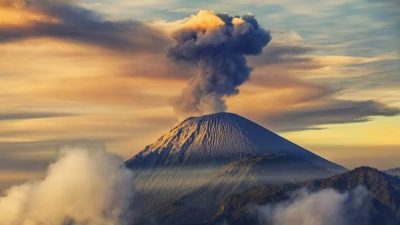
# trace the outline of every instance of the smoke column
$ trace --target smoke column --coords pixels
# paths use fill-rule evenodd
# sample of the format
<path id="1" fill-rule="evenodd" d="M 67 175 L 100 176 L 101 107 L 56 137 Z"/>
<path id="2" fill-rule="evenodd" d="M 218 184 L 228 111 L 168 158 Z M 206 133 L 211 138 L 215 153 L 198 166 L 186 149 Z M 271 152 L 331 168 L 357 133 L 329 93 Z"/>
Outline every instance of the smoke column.
<path id="1" fill-rule="evenodd" d="M 173 33 L 173 37 L 176 42 L 175 46 L 171 47 L 168 52 L 168 57 L 176 62 L 188 63 L 194 65 L 199 68 L 200 72 L 190 79 L 189 83 L 179 96 L 175 97 L 172 101 L 175 113 L 180 116 L 199 115 L 227 110 L 224 97 L 232 95 L 238 94 L 238 87 L 250 78 L 251 69 L 247 65 L 245 55 L 258 55 L 271 39 L 269 32 L 260 27 L 257 21 L 253 15 L 246 15 L 241 17 L 224 14 L 217 14 L 211 11 L 200 11 L 198 14 L 191 17 L 184 22 L 180 28 Z"/>

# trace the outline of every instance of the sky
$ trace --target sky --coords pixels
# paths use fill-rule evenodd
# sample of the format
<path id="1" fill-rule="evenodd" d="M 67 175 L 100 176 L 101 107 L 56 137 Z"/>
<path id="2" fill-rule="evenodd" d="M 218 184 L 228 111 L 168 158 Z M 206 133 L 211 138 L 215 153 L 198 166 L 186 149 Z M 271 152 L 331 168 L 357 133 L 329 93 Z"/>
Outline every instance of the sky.
<path id="1" fill-rule="evenodd" d="M 311 1 L 205 0 L 201 1 L 165 0 L 132 1 L 128 0 L 0 0 L 0 188 L 42 176 L 48 164 L 54 160 L 63 146 L 84 143 L 102 146 L 126 159 L 132 156 L 180 121 L 171 104 L 171 99 L 179 95 L 193 76 L 199 72 L 196 66 L 175 62 L 167 57 L 168 49 L 174 45 L 174 31 L 192 16 L 203 10 L 232 15 L 254 15 L 260 25 L 270 33 L 272 39 L 259 55 L 246 56 L 252 70 L 248 81 L 238 87 L 239 93 L 225 97 L 227 110 L 244 116 L 296 143 L 328 159 L 350 168 L 367 165 L 383 169 L 400 166 L 400 48 L 398 42 L 400 35 L 400 3 L 395 0 L 373 1 L 361 0 Z"/>

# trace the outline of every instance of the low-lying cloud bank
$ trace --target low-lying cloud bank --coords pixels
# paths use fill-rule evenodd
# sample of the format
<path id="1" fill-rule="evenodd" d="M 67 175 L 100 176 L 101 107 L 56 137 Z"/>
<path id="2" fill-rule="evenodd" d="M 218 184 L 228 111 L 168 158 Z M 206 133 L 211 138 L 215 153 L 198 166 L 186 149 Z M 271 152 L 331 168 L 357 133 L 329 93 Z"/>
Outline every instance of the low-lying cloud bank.
<path id="1" fill-rule="evenodd" d="M 123 225 L 127 223 L 127 219 L 132 216 L 125 213 L 133 194 L 133 178 L 130 170 L 121 167 L 121 159 L 102 150 L 89 150 L 82 148 L 71 148 L 63 150 L 58 160 L 50 166 L 44 179 L 36 182 L 31 182 L 12 187 L 6 191 L 4 196 L 0 198 L 0 225 L 119 225 Z"/>
<path id="2" fill-rule="evenodd" d="M 260 221 L 261 224 L 270 225 L 292 225 L 294 224 L 301 225 L 365 225 L 368 221 L 368 215 L 366 209 L 368 199 L 368 191 L 363 187 L 359 187 L 351 191 L 343 193 L 340 193 L 332 189 L 328 189 L 313 193 L 311 193 L 305 190 L 302 190 L 297 193 L 288 201 L 281 203 L 268 205 L 258 208 Z"/>

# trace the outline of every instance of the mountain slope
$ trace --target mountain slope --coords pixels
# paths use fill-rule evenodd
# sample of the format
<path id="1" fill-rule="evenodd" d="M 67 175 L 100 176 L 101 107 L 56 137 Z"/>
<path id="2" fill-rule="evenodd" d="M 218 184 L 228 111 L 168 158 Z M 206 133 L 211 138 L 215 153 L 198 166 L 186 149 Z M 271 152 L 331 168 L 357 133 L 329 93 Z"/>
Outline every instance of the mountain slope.
<path id="1" fill-rule="evenodd" d="M 234 161 L 249 157 L 272 154 L 284 154 L 304 159 L 330 171 L 337 173 L 344 172 L 345 168 L 326 160 L 287 140 L 257 124 L 238 115 L 230 113 L 218 113 L 199 117 L 192 117 L 187 119 L 162 136 L 155 142 L 149 145 L 142 151 L 126 162 L 129 168 L 151 168 L 163 166 L 174 166 L 183 165 L 190 166 L 202 164 L 221 165 Z"/>
<path id="2" fill-rule="evenodd" d="M 197 223 L 206 223 L 210 221 L 218 208 L 218 203 L 222 201 L 225 197 L 235 193 L 239 193 L 249 188 L 268 183 L 294 182 L 324 176 L 328 174 L 334 175 L 334 173 L 328 171 L 318 166 L 299 158 L 285 155 L 270 155 L 266 156 L 255 156 L 232 162 L 228 164 L 216 172 L 215 176 L 207 183 L 179 198 L 172 204 L 168 207 L 163 208 L 155 214 L 161 215 L 160 223 L 166 224 L 183 225 L 193 224 L 193 220 Z"/>
<path id="3" fill-rule="evenodd" d="M 258 224 L 258 220 L 254 215 L 247 212 L 251 212 L 255 205 L 261 205 L 272 204 L 288 200 L 293 192 L 305 188 L 312 191 L 317 191 L 331 188 L 341 192 L 353 190 L 360 186 L 364 187 L 368 190 L 370 199 L 367 205 L 368 211 L 368 224 L 396 225 L 400 220 L 400 179 L 386 174 L 375 169 L 367 167 L 361 167 L 349 172 L 324 179 L 320 179 L 296 184 L 274 185 L 265 185 L 250 189 L 240 194 L 235 194 L 228 197 L 221 203 L 219 211 L 215 217 L 216 218 L 213 224 L 220 224 L 223 220 L 226 224 L 233 225 L 254 225 Z"/>
<path id="4" fill-rule="evenodd" d="M 400 167 L 396 167 L 398 168 L 394 168 L 383 171 L 388 174 L 400 177 Z"/>

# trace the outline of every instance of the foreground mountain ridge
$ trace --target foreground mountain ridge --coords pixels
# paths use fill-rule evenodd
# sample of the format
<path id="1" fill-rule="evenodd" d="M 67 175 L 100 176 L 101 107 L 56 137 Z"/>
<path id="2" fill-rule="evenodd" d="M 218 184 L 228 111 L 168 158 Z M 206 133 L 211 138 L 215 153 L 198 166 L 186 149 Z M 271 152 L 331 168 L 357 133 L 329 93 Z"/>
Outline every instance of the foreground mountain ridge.
<path id="1" fill-rule="evenodd" d="M 306 189 L 312 192 L 328 189 L 333 189 L 340 192 L 352 191 L 360 187 L 365 188 L 368 192 L 368 199 L 362 207 L 366 207 L 367 216 L 363 215 L 360 219 L 355 214 L 351 224 L 358 225 L 396 225 L 400 223 L 400 180 L 398 177 L 389 175 L 374 168 L 363 166 L 342 174 L 339 174 L 328 178 L 311 180 L 306 182 L 285 184 L 281 185 L 264 185 L 252 188 L 240 193 L 230 195 L 221 202 L 220 207 L 214 218 L 214 222 L 206 223 L 215 225 L 219 224 L 240 225 L 260 225 L 259 219 L 250 213 L 255 206 L 260 206 L 270 204 L 274 204 L 288 200 L 293 192 Z"/>
<path id="2" fill-rule="evenodd" d="M 383 171 L 391 175 L 397 176 L 400 177 L 400 167 L 397 167 L 395 168 L 390 169 Z"/>

